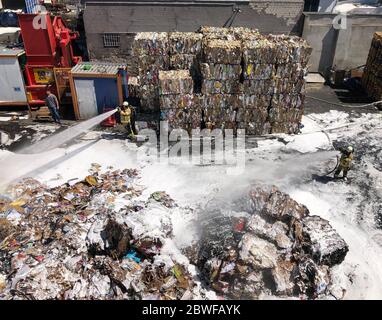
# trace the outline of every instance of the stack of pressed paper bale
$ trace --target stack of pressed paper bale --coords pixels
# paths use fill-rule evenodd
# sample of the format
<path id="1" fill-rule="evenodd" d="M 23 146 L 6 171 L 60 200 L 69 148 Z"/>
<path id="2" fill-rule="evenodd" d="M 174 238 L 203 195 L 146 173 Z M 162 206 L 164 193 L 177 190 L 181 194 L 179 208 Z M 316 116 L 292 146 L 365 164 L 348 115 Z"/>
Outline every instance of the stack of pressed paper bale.
<path id="1" fill-rule="evenodd" d="M 270 133 L 297 133 L 304 106 L 304 78 L 311 49 L 303 38 L 287 36 L 261 36 L 258 31 L 246 28 L 223 28 L 203 27 L 196 33 L 143 33 L 137 35 L 135 53 L 141 57 L 140 70 L 141 102 L 143 106 L 160 106 L 163 118 L 168 120 L 173 128 L 177 126 L 186 129 L 205 127 L 210 128 L 232 129 L 243 128 L 249 134 L 260 135 Z M 159 81 L 159 71 L 180 69 L 178 72 L 162 73 Z M 154 101 L 148 105 L 145 101 L 150 100 Z"/>
<path id="2" fill-rule="evenodd" d="M 150 113 L 151 112 L 159 112 L 159 70 L 167 70 L 169 67 L 168 42 L 168 34 L 165 32 L 142 32 L 136 34 L 133 44 L 132 51 L 138 62 L 138 72 L 141 108 L 141 111 Z"/>
<path id="3" fill-rule="evenodd" d="M 243 40 L 243 76 L 245 115 L 245 120 L 247 133 L 252 134 L 260 134 L 280 132 L 296 132 L 303 113 L 304 89 L 304 77 L 307 64 L 311 49 L 303 39 L 297 37 L 277 36 L 259 36 L 249 39 Z"/>
<path id="4" fill-rule="evenodd" d="M 382 32 L 376 32 L 373 38 L 366 65 L 362 79 L 362 83 L 366 91 L 370 97 L 377 101 L 382 101 Z"/>
<path id="5" fill-rule="evenodd" d="M 168 71 L 159 71 L 159 88 L 160 98 L 161 120 L 168 121 L 169 129 L 182 129 L 189 130 L 200 126 L 201 118 L 201 113 L 200 108 L 196 107 L 194 101 L 194 96 L 193 91 L 194 83 L 189 70 L 172 70 Z"/>

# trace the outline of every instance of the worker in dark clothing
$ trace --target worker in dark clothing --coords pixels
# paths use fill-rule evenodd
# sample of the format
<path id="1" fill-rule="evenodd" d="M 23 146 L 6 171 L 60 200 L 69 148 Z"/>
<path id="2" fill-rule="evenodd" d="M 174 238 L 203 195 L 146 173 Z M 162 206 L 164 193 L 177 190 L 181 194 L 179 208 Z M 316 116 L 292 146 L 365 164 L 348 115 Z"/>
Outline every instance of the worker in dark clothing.
<path id="1" fill-rule="evenodd" d="M 48 107 L 54 122 L 60 124 L 61 126 L 61 122 L 58 110 L 59 110 L 60 107 L 59 104 L 57 97 L 49 90 L 47 90 L 47 96 L 45 100 L 47 107 Z"/>
<path id="2" fill-rule="evenodd" d="M 347 175 L 349 170 L 351 166 L 351 163 L 353 159 L 354 148 L 351 146 L 346 147 L 348 148 L 340 148 L 341 156 L 337 170 L 335 171 L 334 178 L 338 178 L 342 170 L 343 172 L 343 177 L 346 182 L 347 178 Z"/>

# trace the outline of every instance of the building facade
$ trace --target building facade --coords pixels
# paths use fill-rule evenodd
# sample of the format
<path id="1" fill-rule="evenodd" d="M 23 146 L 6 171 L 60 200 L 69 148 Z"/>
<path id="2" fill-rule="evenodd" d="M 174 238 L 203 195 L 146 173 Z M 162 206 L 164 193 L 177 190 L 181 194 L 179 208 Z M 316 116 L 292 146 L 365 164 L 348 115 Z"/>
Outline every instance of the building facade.
<path id="1" fill-rule="evenodd" d="M 257 28 L 261 33 L 288 34 L 295 34 L 300 35 L 302 31 L 302 13 L 304 5 L 304 0 L 275 0 L 271 1 L 257 0 L 253 1 L 197 0 L 192 1 L 188 0 L 168 1 L 164 0 L 148 1 L 96 1 L 82 0 L 84 7 L 84 20 L 89 56 L 91 60 L 103 60 L 111 62 L 123 62 L 129 57 L 132 40 L 136 32 L 153 31 L 195 31 L 203 25 L 222 27 L 233 14 L 236 8 L 241 9 L 231 26 L 239 26 Z"/>

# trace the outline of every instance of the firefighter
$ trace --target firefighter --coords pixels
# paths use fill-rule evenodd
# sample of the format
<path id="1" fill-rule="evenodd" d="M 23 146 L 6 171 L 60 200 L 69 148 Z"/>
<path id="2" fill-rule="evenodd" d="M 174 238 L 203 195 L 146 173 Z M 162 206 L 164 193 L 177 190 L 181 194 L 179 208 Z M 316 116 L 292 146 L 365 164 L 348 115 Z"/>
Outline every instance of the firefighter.
<path id="1" fill-rule="evenodd" d="M 120 119 L 121 123 L 125 128 L 127 131 L 129 137 L 134 138 L 135 136 L 134 131 L 132 127 L 132 111 L 127 101 L 124 101 L 122 107 L 118 108 L 118 110 L 120 113 Z"/>
<path id="2" fill-rule="evenodd" d="M 334 178 L 338 178 L 342 170 L 343 173 L 343 177 L 346 182 L 347 180 L 347 175 L 349 170 L 351 166 L 351 163 L 353 159 L 354 148 L 351 146 L 346 147 L 348 148 L 340 148 L 341 155 L 339 163 L 339 165 L 336 171 L 335 170 Z"/>
<path id="3" fill-rule="evenodd" d="M 54 122 L 60 124 L 61 126 L 61 122 L 58 110 L 59 110 L 60 107 L 59 104 L 57 97 L 48 89 L 46 92 L 47 96 L 45 100 L 45 102 L 50 112 Z"/>

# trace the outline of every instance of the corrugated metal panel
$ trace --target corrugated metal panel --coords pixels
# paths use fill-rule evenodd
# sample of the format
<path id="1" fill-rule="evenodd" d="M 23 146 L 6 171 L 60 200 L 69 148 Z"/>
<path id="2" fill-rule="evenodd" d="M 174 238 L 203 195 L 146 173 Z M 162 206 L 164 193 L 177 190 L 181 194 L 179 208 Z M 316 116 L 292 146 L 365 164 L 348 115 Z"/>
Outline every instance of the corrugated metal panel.
<path id="1" fill-rule="evenodd" d="M 25 0 L 26 8 L 26 13 L 36 13 L 37 11 L 38 0 Z"/>
<path id="2" fill-rule="evenodd" d="M 103 75 L 101 74 L 110 75 L 117 75 L 120 68 L 123 68 L 127 66 L 123 64 L 100 63 L 95 63 L 93 62 L 91 63 L 82 63 L 78 64 L 72 68 L 71 72 L 77 74 L 92 74 Z"/>

